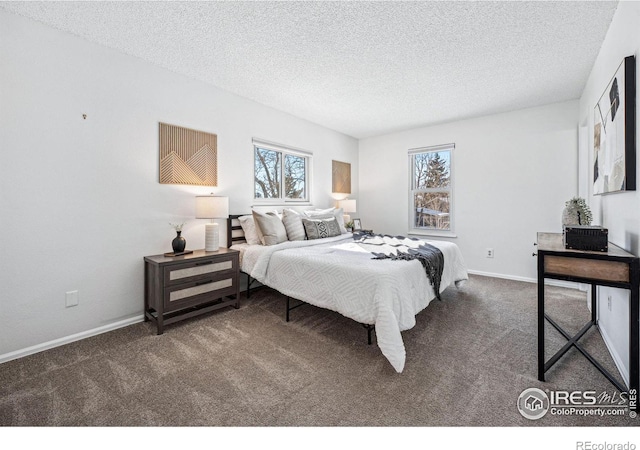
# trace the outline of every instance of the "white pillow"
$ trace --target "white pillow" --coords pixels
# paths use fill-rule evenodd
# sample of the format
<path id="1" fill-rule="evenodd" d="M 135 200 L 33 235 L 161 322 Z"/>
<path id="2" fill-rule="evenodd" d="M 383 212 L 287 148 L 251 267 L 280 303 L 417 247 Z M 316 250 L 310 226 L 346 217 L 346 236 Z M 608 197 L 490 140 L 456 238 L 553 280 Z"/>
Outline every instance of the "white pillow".
<path id="1" fill-rule="evenodd" d="M 339 208 L 334 210 L 334 216 L 335 216 L 342 234 L 346 234 L 347 232 L 344 221 L 344 213 L 343 208 Z"/>
<path id="2" fill-rule="evenodd" d="M 289 241 L 302 240 L 306 240 L 305 228 L 302 221 L 303 216 L 293 210 L 289 209 L 283 209 L 282 220 L 286 230 L 288 239 Z"/>
<path id="3" fill-rule="evenodd" d="M 273 212 L 262 213 L 255 210 L 252 212 L 257 232 L 261 242 L 264 245 L 275 245 L 287 241 L 287 233 L 284 225 L 281 219 Z"/>
<path id="4" fill-rule="evenodd" d="M 243 230 L 246 242 L 251 245 L 261 245 L 261 242 L 257 232 L 253 216 L 251 215 L 246 215 L 238 218 L 238 219 Z"/>
<path id="5" fill-rule="evenodd" d="M 333 208 L 323 209 L 318 209 L 308 210 L 304 211 L 304 214 L 308 217 L 314 217 L 322 215 L 326 215 L 333 214 L 335 208 L 331 207 Z"/>

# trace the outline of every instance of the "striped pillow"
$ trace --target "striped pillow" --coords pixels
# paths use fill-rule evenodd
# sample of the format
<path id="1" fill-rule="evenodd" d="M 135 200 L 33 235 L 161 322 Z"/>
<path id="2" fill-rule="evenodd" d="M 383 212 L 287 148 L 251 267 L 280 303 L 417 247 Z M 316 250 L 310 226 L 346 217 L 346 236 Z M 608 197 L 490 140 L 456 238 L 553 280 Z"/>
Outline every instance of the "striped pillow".
<path id="1" fill-rule="evenodd" d="M 302 222 L 302 216 L 295 211 L 290 209 L 284 209 L 282 215 L 282 221 L 285 227 L 287 235 L 289 241 L 304 240 L 306 239 L 305 229 Z"/>

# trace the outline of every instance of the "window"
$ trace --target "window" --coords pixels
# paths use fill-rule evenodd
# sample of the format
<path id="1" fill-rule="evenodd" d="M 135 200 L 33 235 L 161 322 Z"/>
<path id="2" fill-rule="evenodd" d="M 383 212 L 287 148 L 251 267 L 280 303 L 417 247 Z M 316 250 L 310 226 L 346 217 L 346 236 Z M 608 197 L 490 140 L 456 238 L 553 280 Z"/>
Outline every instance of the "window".
<path id="1" fill-rule="evenodd" d="M 254 140 L 254 199 L 266 202 L 304 202 L 309 201 L 309 170 L 311 154 L 279 145 Z"/>
<path id="2" fill-rule="evenodd" d="M 452 158 L 454 143 L 446 145 L 410 150 L 409 154 L 411 179 L 410 194 L 410 232 L 434 234 L 449 234 L 453 231 L 452 224 Z"/>

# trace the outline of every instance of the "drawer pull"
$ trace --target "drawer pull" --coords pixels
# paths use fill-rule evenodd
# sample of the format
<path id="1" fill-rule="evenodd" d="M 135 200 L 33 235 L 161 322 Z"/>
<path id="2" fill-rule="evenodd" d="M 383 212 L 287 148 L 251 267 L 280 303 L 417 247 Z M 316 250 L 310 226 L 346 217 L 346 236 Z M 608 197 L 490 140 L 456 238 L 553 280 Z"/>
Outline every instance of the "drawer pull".
<path id="1" fill-rule="evenodd" d="M 199 262 L 194 265 L 199 266 L 208 265 L 213 263 L 213 261 L 208 261 L 204 262 Z"/>
<path id="2" fill-rule="evenodd" d="M 213 282 L 213 280 L 207 280 L 209 281 L 205 281 L 196 283 L 196 287 L 197 286 L 208 284 Z"/>

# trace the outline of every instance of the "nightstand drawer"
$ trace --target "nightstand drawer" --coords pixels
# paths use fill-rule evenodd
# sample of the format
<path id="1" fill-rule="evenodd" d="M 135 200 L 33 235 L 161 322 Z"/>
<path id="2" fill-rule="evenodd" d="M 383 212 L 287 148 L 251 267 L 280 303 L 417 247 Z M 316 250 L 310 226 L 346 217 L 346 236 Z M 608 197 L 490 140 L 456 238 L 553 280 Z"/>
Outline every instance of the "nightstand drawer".
<path id="1" fill-rule="evenodd" d="M 204 300 L 220 298 L 229 295 L 235 294 L 237 279 L 234 273 L 219 273 L 221 274 L 209 275 L 208 278 L 166 287 L 164 291 L 164 311 L 170 311 L 185 308 L 200 303 Z"/>
<path id="2" fill-rule="evenodd" d="M 206 260 L 190 262 L 190 263 L 164 267 L 164 277 L 166 286 L 181 284 L 200 279 L 209 278 L 213 275 L 227 271 L 230 272 L 234 270 L 234 262 L 232 256 L 224 258 L 219 257 Z"/>

